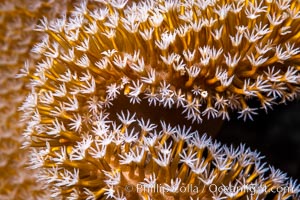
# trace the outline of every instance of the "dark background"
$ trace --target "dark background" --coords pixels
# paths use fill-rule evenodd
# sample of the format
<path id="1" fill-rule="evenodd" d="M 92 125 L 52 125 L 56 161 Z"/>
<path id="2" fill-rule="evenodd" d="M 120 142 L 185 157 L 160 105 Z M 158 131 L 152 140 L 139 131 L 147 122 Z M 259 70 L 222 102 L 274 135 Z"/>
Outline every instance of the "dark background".
<path id="1" fill-rule="evenodd" d="M 242 120 L 237 120 L 237 115 L 231 115 L 231 119 L 229 122 L 225 122 L 222 127 L 216 138 L 224 144 L 229 144 L 231 143 L 237 146 L 241 143 L 246 143 L 246 147 L 251 147 L 251 151 L 257 149 L 263 155 L 267 157 L 263 160 L 278 169 L 286 172 L 288 176 L 298 180 L 298 184 L 300 180 L 300 105 L 299 100 L 285 105 L 274 106 L 273 110 L 269 110 L 267 115 L 264 111 L 259 112 L 259 114 L 254 117 L 254 121 L 248 120 L 245 122 Z"/>

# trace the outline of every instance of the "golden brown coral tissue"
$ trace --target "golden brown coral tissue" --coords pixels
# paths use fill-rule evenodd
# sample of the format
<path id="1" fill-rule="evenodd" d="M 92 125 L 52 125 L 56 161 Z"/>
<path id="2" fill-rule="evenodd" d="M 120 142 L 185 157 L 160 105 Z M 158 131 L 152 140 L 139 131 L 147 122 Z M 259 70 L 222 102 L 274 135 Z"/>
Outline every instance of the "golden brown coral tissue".
<path id="1" fill-rule="evenodd" d="M 43 16 L 56 17 L 66 11 L 66 1 L 50 1 L 15 0 L 13 1 L 5 0 L 0 2 L 0 94 L 0 200 L 25 199 L 47 199 L 48 195 L 47 191 L 42 189 L 42 184 L 36 182 L 34 175 L 34 171 L 25 167 L 28 160 L 28 150 L 21 149 L 21 146 L 24 141 L 22 134 L 25 123 L 21 121 L 21 116 L 17 110 L 28 93 L 25 88 L 26 80 L 16 79 L 16 75 L 26 60 L 32 60 L 36 59 L 36 55 L 32 54 L 30 50 L 39 39 L 40 33 L 32 32 L 39 18 Z"/>
<path id="2" fill-rule="evenodd" d="M 228 111 L 238 111 L 239 117 L 245 120 L 256 114 L 257 109 L 249 106 L 249 99 L 259 102 L 261 108 L 266 109 L 277 103 L 282 103 L 295 99 L 299 93 L 299 64 L 300 50 L 299 39 L 300 5 L 299 1 L 276 0 L 256 1 L 173 0 L 128 2 L 124 0 L 100 1 L 97 8 L 89 9 L 88 2 L 83 2 L 75 8 L 71 16 L 49 21 L 44 18 L 35 29 L 46 34 L 42 41 L 34 46 L 33 52 L 41 56 L 32 74 L 25 66 L 19 76 L 31 77 L 32 92 L 27 98 L 21 108 L 24 112 L 24 119 L 29 120 L 24 133 L 26 140 L 24 146 L 32 147 L 30 167 L 41 169 L 40 180 L 50 185 L 52 196 L 73 199 L 232 199 L 299 199 L 299 185 L 278 170 L 266 166 L 257 152 L 249 150 L 243 144 L 236 149 L 223 146 L 207 137 L 191 130 L 188 124 L 201 123 L 203 118 L 214 118 L 229 119 Z M 121 96 L 126 96 L 131 106 L 146 101 L 148 106 L 155 106 L 170 109 L 182 109 L 182 117 L 190 121 L 186 126 L 172 126 L 167 122 L 154 123 L 149 119 L 139 117 L 138 110 L 127 110 L 113 103 Z M 213 190 L 210 185 L 243 188 L 239 190 Z M 195 186 L 198 191 L 177 192 L 183 186 Z M 251 194 L 247 187 L 251 184 L 263 188 Z M 145 190 L 153 188 L 162 188 L 162 190 Z M 279 188 L 289 188 L 289 190 L 279 190 Z M 139 190 L 138 186 L 143 186 L 143 190 Z M 110 112 L 117 109 L 115 113 Z"/>

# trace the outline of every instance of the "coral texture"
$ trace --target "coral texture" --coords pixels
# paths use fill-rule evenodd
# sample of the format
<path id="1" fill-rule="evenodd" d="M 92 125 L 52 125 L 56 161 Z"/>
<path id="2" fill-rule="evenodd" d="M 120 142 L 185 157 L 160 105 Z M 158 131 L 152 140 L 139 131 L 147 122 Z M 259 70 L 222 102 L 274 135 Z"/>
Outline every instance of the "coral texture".
<path id="1" fill-rule="evenodd" d="M 255 99 L 260 103 L 260 107 L 266 109 L 277 103 L 281 103 L 294 99 L 298 96 L 299 74 L 299 1 L 231 1 L 227 3 L 220 1 L 143 1 L 137 4 L 126 5 L 126 1 L 117 1 L 105 2 L 96 9 L 89 11 L 84 1 L 69 19 L 61 18 L 50 24 L 44 19 L 36 29 L 49 35 L 42 42 L 36 45 L 33 51 L 43 56 L 34 75 L 32 85 L 37 88 L 48 87 L 49 92 L 64 95 L 64 89 L 69 90 L 75 95 L 82 93 L 96 95 L 103 104 L 107 104 L 121 92 L 128 96 L 132 104 L 141 102 L 140 94 L 144 94 L 150 105 L 155 105 L 159 104 L 167 108 L 182 108 L 184 116 L 194 122 L 201 122 L 203 117 L 229 119 L 228 110 L 235 110 L 239 111 L 239 118 L 247 119 L 256 114 L 257 107 L 251 107 L 246 103 L 250 99 Z"/>
<path id="2" fill-rule="evenodd" d="M 198 132 L 186 127 L 173 127 L 163 122 L 159 125 L 152 124 L 149 120 L 139 119 L 127 112 L 120 112 L 118 121 L 110 122 L 106 113 L 100 113 L 94 123 L 92 133 L 87 133 L 81 136 L 80 141 L 73 144 L 65 141 L 64 145 L 50 141 L 46 143 L 46 149 L 34 149 L 31 158 L 31 167 L 36 168 L 44 167 L 44 169 L 39 176 L 41 181 L 51 185 L 51 196 L 57 198 L 82 199 L 205 199 L 275 199 L 299 199 L 299 186 L 296 181 L 287 178 L 286 174 L 264 163 L 260 154 L 242 145 L 236 148 L 226 146 L 212 140 L 204 134 L 200 136 Z M 56 122 L 61 128 L 60 123 Z"/>
<path id="3" fill-rule="evenodd" d="M 16 0 L 12 1 L 6 0 L 0 2 L 0 95 L 0 153 L 0 199 L 6 200 L 17 199 L 45 199 L 49 197 L 47 191 L 43 190 L 41 183 L 37 183 L 34 176 L 35 172 L 25 167 L 28 160 L 28 151 L 20 148 L 23 142 L 22 134 L 25 123 L 21 121 L 21 117 L 18 108 L 28 93 L 25 87 L 27 81 L 23 79 L 16 79 L 16 75 L 23 65 L 26 60 L 28 60 L 27 66 L 34 60 L 37 59 L 37 55 L 30 52 L 30 50 L 36 42 L 40 40 L 41 34 L 33 31 L 38 21 L 42 16 L 53 17 L 58 17 L 61 11 L 66 11 L 67 1 L 48 1 Z"/>
<path id="4" fill-rule="evenodd" d="M 212 1 L 178 1 L 174 0 L 129 2 L 125 0 L 99 1 L 97 9 L 90 9 L 86 1 L 76 7 L 69 18 L 65 17 L 49 22 L 46 18 L 40 21 L 36 30 L 46 34 L 42 41 L 34 46 L 33 51 L 42 58 L 37 62 L 33 73 L 26 67 L 22 69 L 20 76 L 30 77 L 32 90 L 21 107 L 24 113 L 24 119 L 29 121 L 24 132 L 26 140 L 23 146 L 32 148 L 30 163 L 32 168 L 41 169 L 40 180 L 50 185 L 52 197 L 75 199 L 212 199 L 261 199 L 265 198 L 278 199 L 298 199 L 299 186 L 283 173 L 263 163 L 259 154 L 248 149 L 243 145 L 236 149 L 223 146 L 191 130 L 189 125 L 202 122 L 202 117 L 229 119 L 228 110 L 237 110 L 240 118 L 247 119 L 256 114 L 256 108 L 249 107 L 248 99 L 256 99 L 264 109 L 297 97 L 299 90 L 299 28 L 300 6 L 299 1 Z M 154 123 L 146 118 L 139 117 L 139 110 L 135 110 L 133 106 L 147 101 L 145 113 L 150 106 L 182 110 L 182 114 L 174 117 L 189 119 L 188 125 L 173 127 L 166 122 Z M 247 190 L 211 191 L 208 186 L 211 185 L 244 188 L 250 184 L 263 187 L 253 195 Z M 199 191 L 178 192 L 178 187 L 194 185 Z M 157 183 L 164 191 L 152 191 L 138 190 L 139 185 L 149 188 L 155 188 Z M 118 99 L 125 97 L 130 108 L 124 108 Z M 284 191 L 280 188 L 290 188 Z"/>
<path id="5" fill-rule="evenodd" d="M 42 189 L 40 184 L 36 183 L 36 179 L 32 175 L 33 171 L 25 168 L 28 157 L 28 151 L 20 149 L 23 141 L 22 132 L 25 124 L 20 122 L 20 116 L 17 111 L 18 107 L 24 99 L 26 92 L 22 90 L 23 84 L 21 81 L 16 81 L 14 77 L 19 70 L 16 68 L 6 68 L 2 65 L 0 68 L 1 79 L 0 100 L 0 111 L 1 115 L 0 120 L 0 193 L 0 199 L 6 200 L 17 199 L 44 199 L 45 192 Z"/>

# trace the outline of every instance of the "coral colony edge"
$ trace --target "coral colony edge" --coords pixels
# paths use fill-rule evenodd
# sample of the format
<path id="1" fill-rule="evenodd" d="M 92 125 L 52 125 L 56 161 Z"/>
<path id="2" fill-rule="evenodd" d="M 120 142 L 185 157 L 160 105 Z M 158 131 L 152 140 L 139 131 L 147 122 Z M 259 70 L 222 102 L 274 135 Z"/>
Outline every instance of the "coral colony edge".
<path id="1" fill-rule="evenodd" d="M 48 20 L 44 17 L 34 29 L 45 36 L 31 49 L 39 58 L 33 63 L 27 61 L 17 77 L 29 79 L 30 93 L 20 108 L 26 125 L 23 135 L 26 139 L 22 147 L 31 149 L 29 166 L 39 171 L 38 178 L 50 191 L 51 198 L 74 199 L 242 199 L 299 199 L 299 186 L 296 180 L 288 178 L 286 174 L 266 164 L 259 153 L 241 145 L 237 148 L 220 144 L 201 132 L 190 127 L 195 124 L 201 125 L 215 118 L 230 120 L 229 112 L 236 111 L 243 120 L 252 119 L 259 108 L 267 110 L 275 104 L 291 101 L 299 96 L 300 20 L 300 2 L 283 0 L 249 1 L 192 1 L 150 1 L 128 2 L 124 0 L 82 2 L 69 14 L 57 19 Z M 163 113 L 173 109 L 182 111 L 173 118 L 186 119 L 186 124 L 174 125 L 171 121 L 159 120 L 160 114 L 144 116 L 151 107 L 159 107 Z M 258 101 L 259 107 L 249 107 L 249 101 Z M 144 104 L 142 111 L 134 106 Z M 119 103 L 120 97 L 126 100 Z"/>
<path id="2" fill-rule="evenodd" d="M 34 176 L 35 170 L 31 170 L 26 167 L 26 163 L 28 160 L 28 149 L 20 149 L 24 139 L 22 135 L 25 123 L 20 121 L 21 117 L 18 108 L 22 103 L 28 92 L 25 88 L 26 81 L 22 79 L 16 79 L 15 77 L 26 60 L 35 59 L 35 55 L 30 50 L 36 42 L 40 40 L 40 33 L 33 31 L 39 19 L 45 16 L 51 18 L 60 16 L 62 10 L 65 12 L 67 5 L 64 0 L 47 2 L 38 0 L 1 0 L 0 3 L 0 91 L 0 181 L 0 200 L 10 200 L 14 199 L 19 200 L 24 199 L 28 200 L 43 199 L 49 199 L 49 195 L 47 195 L 47 190 L 43 189 L 41 184 L 37 182 Z"/>

